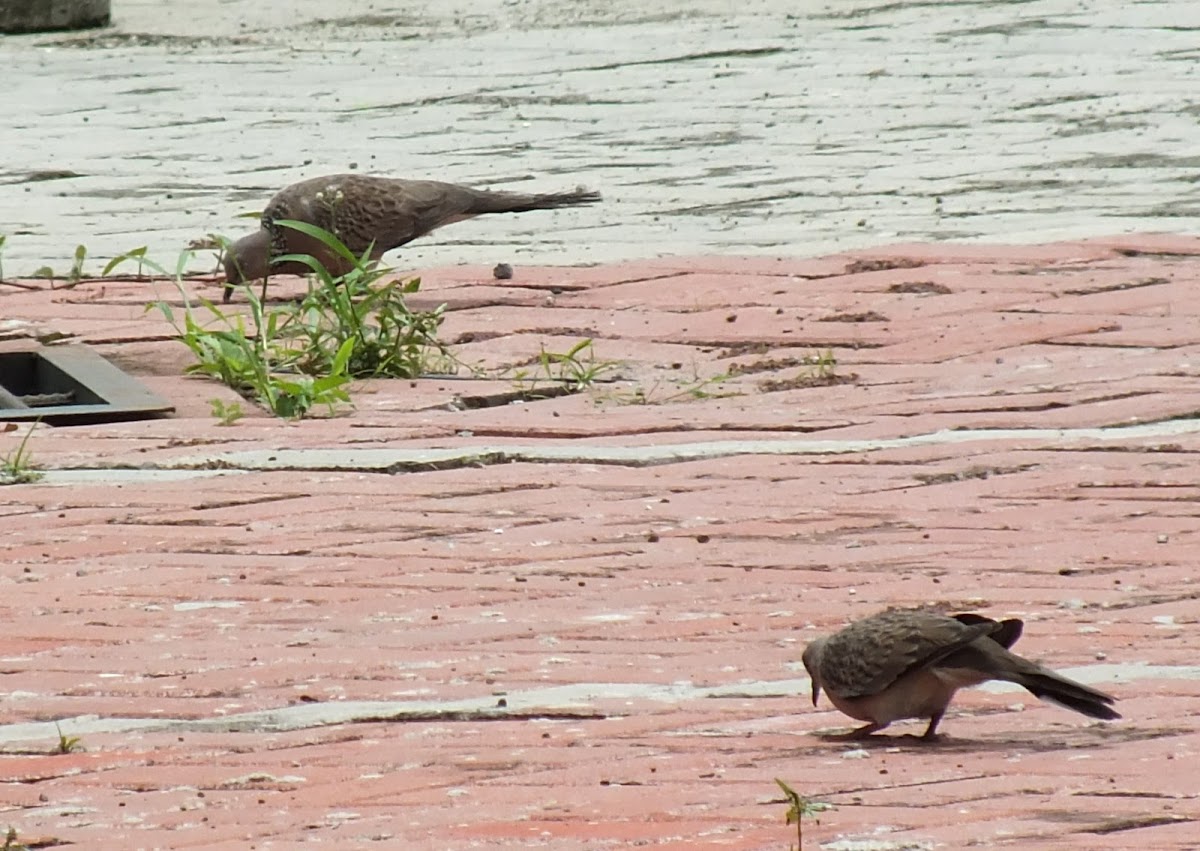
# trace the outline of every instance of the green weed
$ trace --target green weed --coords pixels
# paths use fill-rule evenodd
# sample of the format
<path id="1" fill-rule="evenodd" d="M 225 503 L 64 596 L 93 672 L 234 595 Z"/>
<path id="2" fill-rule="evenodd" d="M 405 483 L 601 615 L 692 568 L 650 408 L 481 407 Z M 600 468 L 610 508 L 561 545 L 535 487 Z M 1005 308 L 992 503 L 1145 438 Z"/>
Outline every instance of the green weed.
<path id="1" fill-rule="evenodd" d="M 18 834 L 16 829 L 10 826 L 7 831 L 4 844 L 0 847 L 0 851 L 30 851 L 28 846 L 18 841 Z"/>
<path id="2" fill-rule="evenodd" d="M 828 380 L 834 377 L 837 364 L 837 360 L 831 348 L 805 357 L 805 362 L 811 366 L 813 377 L 822 380 Z"/>
<path id="3" fill-rule="evenodd" d="M 44 473 L 33 468 L 32 454 L 27 445 L 39 421 L 35 421 L 31 426 L 15 450 L 0 457 L 0 485 L 22 484 L 36 482 L 44 477 Z M 11 423 L 6 425 L 5 431 L 17 430 L 16 424 Z"/>
<path id="4" fill-rule="evenodd" d="M 437 333 L 445 317 L 441 306 L 432 311 L 414 312 L 408 308 L 405 297 L 419 291 L 420 279 L 378 284 L 391 270 L 379 267 L 370 257 L 370 247 L 357 257 L 333 234 L 305 222 L 281 219 L 276 225 L 292 228 L 319 240 L 352 264 L 351 271 L 335 278 L 314 258 L 308 255 L 287 255 L 275 261 L 301 261 L 313 270 L 316 280 L 300 304 L 294 319 L 284 329 L 285 335 L 306 355 L 298 362 L 301 369 L 307 372 L 324 370 L 347 340 L 354 343 L 347 371 L 355 378 L 389 377 L 412 378 L 424 372 L 430 353 L 450 354 L 437 340 Z"/>
<path id="5" fill-rule="evenodd" d="M 265 280 L 260 288 L 242 285 L 249 307 L 250 329 L 242 314 L 229 314 L 202 297 L 193 308 L 180 284 L 183 262 L 177 267 L 175 281 L 184 302 L 182 322 L 164 300 L 152 305 L 160 310 L 197 358 L 188 371 L 209 375 L 264 405 L 279 417 L 300 418 L 316 406 L 326 406 L 331 414 L 351 402 L 346 386 L 352 379 L 374 377 L 414 377 L 422 373 L 432 352 L 451 357 L 435 337 L 443 319 L 443 309 L 417 313 L 408 308 L 404 297 L 419 290 L 420 281 L 378 283 L 390 270 L 378 267 L 367 252 L 357 258 L 334 235 L 305 222 L 282 220 L 275 224 L 292 228 L 317 239 L 352 264 L 349 273 L 335 277 L 310 255 L 287 255 L 274 262 L 301 262 L 313 270 L 314 278 L 301 302 L 268 306 Z M 139 249 L 122 256 L 150 264 Z M 213 237 L 217 245 L 228 251 L 228 239 Z"/>
<path id="6" fill-rule="evenodd" d="M 614 361 L 597 361 L 592 338 L 586 338 L 576 343 L 566 353 L 550 352 L 543 347 L 529 369 L 523 368 L 515 370 L 511 375 L 514 385 L 520 392 L 534 396 L 548 384 L 563 389 L 568 393 L 576 393 L 593 387 L 604 377 L 620 365 Z"/>
<path id="7" fill-rule="evenodd" d="M 245 413 L 240 403 L 234 402 L 227 404 L 219 398 L 213 398 L 209 400 L 212 412 L 212 415 L 217 419 L 220 426 L 231 426 L 243 417 Z"/>
<path id="8" fill-rule="evenodd" d="M 713 398 L 722 398 L 741 395 L 740 391 L 727 391 L 723 389 L 723 384 L 735 375 L 730 371 L 711 376 L 702 376 L 694 362 L 689 376 L 674 378 L 658 378 L 648 386 L 639 385 L 631 391 L 618 391 L 607 397 L 619 404 L 632 405 L 655 405 Z M 681 369 L 683 364 L 677 364 L 674 368 Z"/>
<path id="9" fill-rule="evenodd" d="M 718 375 L 704 378 L 696 376 L 689 382 L 667 382 L 658 380 L 648 388 L 639 386 L 629 393 L 616 394 L 617 400 L 623 404 L 646 405 L 671 404 L 676 402 L 714 398 L 723 398 L 742 394 L 735 391 L 724 391 L 719 388 L 731 377 L 727 372 Z"/>
<path id="10" fill-rule="evenodd" d="M 83 268 L 87 253 L 86 245 L 80 244 L 75 249 L 73 263 L 67 279 L 73 284 L 79 283 L 84 277 L 84 272 Z"/>
<path id="11" fill-rule="evenodd" d="M 191 350 L 197 362 L 188 367 L 187 371 L 213 377 L 240 393 L 261 403 L 278 416 L 290 419 L 304 417 L 314 406 L 325 405 L 331 414 L 350 399 L 343 386 L 351 380 L 345 366 L 354 345 L 349 341 L 326 375 L 317 377 L 297 373 L 295 364 L 297 353 L 290 351 L 279 336 L 280 316 L 277 312 L 265 312 L 257 296 L 250 300 L 255 330 L 249 333 L 241 314 L 227 315 L 210 301 L 200 298 L 198 308 L 192 308 L 181 285 L 177 284 L 185 305 L 182 326 L 177 321 L 170 305 L 161 300 L 155 305 L 175 328 L 181 341 Z M 207 328 L 196 319 L 199 311 L 205 312 L 225 327 Z"/>
<path id="12" fill-rule="evenodd" d="M 69 289 L 85 278 L 84 266 L 87 256 L 87 249 L 85 245 L 81 244 L 75 248 L 70 269 L 64 277 L 68 284 Z M 30 277 L 44 279 L 50 281 L 53 287 L 53 281 L 59 277 L 51 265 L 43 265 L 34 271 Z M 5 236 L 0 236 L 0 249 L 2 249 L 5 240 Z M 0 280 L 3 280 L 3 274 L 2 265 L 0 265 Z"/>
<path id="13" fill-rule="evenodd" d="M 785 820 L 786 824 L 795 824 L 797 831 L 797 840 L 796 851 L 803 851 L 803 818 L 814 817 L 814 821 L 819 822 L 815 817 L 818 813 L 833 809 L 833 805 L 802 797 L 797 793 L 785 782 L 777 778 L 776 782 L 783 792 L 789 805 Z"/>
<path id="14" fill-rule="evenodd" d="M 837 358 L 830 348 L 806 356 L 794 365 L 806 367 L 798 373 L 788 378 L 768 378 L 758 382 L 759 389 L 765 392 L 774 392 L 855 382 L 858 377 L 856 373 L 837 373 Z M 744 368 L 744 373 L 753 370 Z"/>
<path id="15" fill-rule="evenodd" d="M 171 276 L 169 272 L 159 264 L 146 256 L 148 246 L 141 246 L 118 255 L 108 262 L 102 271 L 101 276 L 106 277 L 117 267 L 128 262 L 135 262 L 137 266 L 136 277 L 144 277 L 144 268 L 148 268 L 164 276 Z M 185 254 L 189 256 L 190 252 L 182 252 L 181 259 Z"/>
<path id="16" fill-rule="evenodd" d="M 55 726 L 58 733 L 58 744 L 53 752 L 59 754 L 68 754 L 81 749 L 81 741 L 80 737 L 74 736 L 69 736 L 63 733 L 59 724 L 55 721 Z"/>

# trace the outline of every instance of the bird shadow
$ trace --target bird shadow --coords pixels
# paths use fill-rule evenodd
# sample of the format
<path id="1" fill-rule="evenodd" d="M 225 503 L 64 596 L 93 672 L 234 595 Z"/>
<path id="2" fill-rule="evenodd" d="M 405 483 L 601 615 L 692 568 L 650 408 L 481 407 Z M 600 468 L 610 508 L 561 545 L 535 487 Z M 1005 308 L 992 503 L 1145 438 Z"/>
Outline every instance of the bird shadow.
<path id="1" fill-rule="evenodd" d="M 855 736 L 853 732 L 835 731 L 816 731 L 810 734 L 824 743 L 860 747 L 866 750 L 883 749 L 913 751 L 935 751 L 941 753 L 1024 750 L 1034 752 L 1044 752 L 1085 748 L 1166 737 L 1180 734 L 1181 730 L 1174 728 L 1145 728 L 1120 725 L 1096 723 L 1084 726 L 1067 728 L 1055 727 L 1021 731 L 1008 731 L 986 737 L 961 736 L 942 732 L 929 740 L 919 735 L 879 732 L 864 736 Z"/>

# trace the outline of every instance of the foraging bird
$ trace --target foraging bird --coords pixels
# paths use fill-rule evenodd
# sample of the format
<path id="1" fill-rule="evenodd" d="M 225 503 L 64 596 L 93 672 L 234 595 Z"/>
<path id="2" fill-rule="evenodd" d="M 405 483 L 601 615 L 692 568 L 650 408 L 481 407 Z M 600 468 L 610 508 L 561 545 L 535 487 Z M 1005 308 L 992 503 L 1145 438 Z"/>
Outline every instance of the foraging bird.
<path id="1" fill-rule="evenodd" d="M 1111 706 L 1114 697 L 1060 675 L 1008 651 L 1022 633 L 1023 621 L 1012 619 L 998 622 L 977 614 L 944 615 L 923 609 L 890 609 L 855 622 L 831 636 L 814 639 L 803 652 L 803 662 L 812 680 L 812 700 L 815 707 L 822 687 L 838 710 L 868 724 L 851 732 L 851 738 L 867 736 L 902 718 L 929 718 L 923 740 L 935 739 L 936 728 L 957 690 L 992 680 L 1012 681 L 1037 696 L 1093 718 L 1112 719 L 1121 717 Z"/>
<path id="2" fill-rule="evenodd" d="M 226 279 L 224 301 L 228 303 L 235 285 L 264 278 L 271 273 L 306 275 L 313 270 L 297 260 L 273 264 L 272 259 L 288 254 L 310 254 L 334 276 L 347 273 L 353 266 L 319 240 L 275 222 L 286 218 L 313 224 L 336 235 L 353 254 L 360 256 L 370 247 L 372 260 L 439 227 L 483 214 L 527 211 L 597 203 L 602 197 L 596 192 L 579 189 L 569 192 L 538 194 L 478 190 L 444 182 L 396 179 L 353 174 L 341 174 L 307 179 L 284 188 L 271 199 L 262 215 L 260 230 L 231 244 L 224 260 Z"/>

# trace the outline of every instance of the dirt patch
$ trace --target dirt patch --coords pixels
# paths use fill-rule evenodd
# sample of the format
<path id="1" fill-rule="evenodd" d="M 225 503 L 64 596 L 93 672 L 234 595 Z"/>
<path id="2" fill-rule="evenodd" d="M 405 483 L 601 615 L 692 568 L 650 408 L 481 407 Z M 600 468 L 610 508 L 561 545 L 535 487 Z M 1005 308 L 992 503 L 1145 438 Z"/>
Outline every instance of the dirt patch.
<path id="1" fill-rule="evenodd" d="M 762 392 L 767 393 L 814 387 L 822 387 L 856 383 L 858 379 L 858 373 L 821 375 L 813 374 L 802 374 L 786 379 L 767 379 L 760 381 L 758 385 Z"/>
<path id="2" fill-rule="evenodd" d="M 893 293 L 924 294 L 949 294 L 953 291 L 947 286 L 930 281 L 921 281 L 919 282 L 907 282 L 893 285 L 888 288 L 886 292 Z"/>
<path id="3" fill-rule="evenodd" d="M 896 269 L 917 268 L 927 265 L 925 261 L 909 258 L 880 258 L 878 259 L 859 259 L 848 264 L 845 269 L 845 274 L 858 274 Z"/>
<path id="4" fill-rule="evenodd" d="M 873 310 L 868 311 L 839 313 L 820 318 L 818 321 L 823 322 L 848 322 L 852 323 L 875 322 L 885 322 L 889 321 L 888 317 Z"/>

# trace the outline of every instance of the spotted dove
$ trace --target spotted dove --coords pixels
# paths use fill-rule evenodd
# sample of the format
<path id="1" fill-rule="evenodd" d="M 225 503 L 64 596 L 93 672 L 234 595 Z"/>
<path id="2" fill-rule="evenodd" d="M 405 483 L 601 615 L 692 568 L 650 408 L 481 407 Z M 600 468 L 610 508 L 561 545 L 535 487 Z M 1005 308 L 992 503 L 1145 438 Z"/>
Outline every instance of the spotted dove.
<path id="1" fill-rule="evenodd" d="M 314 238 L 275 222 L 284 218 L 313 224 L 336 235 L 353 254 L 360 256 L 370 247 L 372 259 L 445 225 L 483 214 L 527 211 L 597 203 L 600 193 L 580 189 L 568 192 L 537 194 L 478 190 L 443 182 L 386 178 L 354 174 L 340 174 L 309 179 L 285 187 L 272 198 L 261 216 L 261 229 L 232 243 L 224 262 L 226 277 L 224 301 L 228 303 L 235 285 L 267 277 L 268 273 L 305 275 L 313 270 L 299 261 L 270 262 L 286 254 L 311 255 L 334 276 L 347 273 L 352 267 L 345 259 Z"/>
<path id="2" fill-rule="evenodd" d="M 815 639 L 803 652 L 803 661 L 812 681 L 812 700 L 815 707 L 822 687 L 838 710 L 868 724 L 851 732 L 850 737 L 865 737 L 903 718 L 929 718 L 923 740 L 935 739 L 937 726 L 957 690 L 995 679 L 1017 683 L 1036 696 L 1093 718 L 1112 719 L 1121 717 L 1111 706 L 1115 698 L 1069 679 L 1008 651 L 1021 635 L 1023 623 L 1016 619 L 997 621 L 973 613 L 948 616 L 921 609 L 892 609 L 852 623 L 834 635 Z"/>

